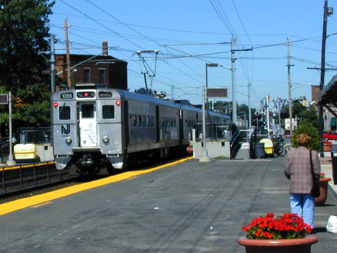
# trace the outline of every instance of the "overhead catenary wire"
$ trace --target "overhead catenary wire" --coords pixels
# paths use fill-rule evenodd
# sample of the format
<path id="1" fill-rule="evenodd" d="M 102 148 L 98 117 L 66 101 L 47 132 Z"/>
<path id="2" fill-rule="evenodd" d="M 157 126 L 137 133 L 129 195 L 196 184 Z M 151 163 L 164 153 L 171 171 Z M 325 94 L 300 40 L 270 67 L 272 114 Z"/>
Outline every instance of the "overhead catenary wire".
<path id="1" fill-rule="evenodd" d="M 182 65 L 176 69 L 173 68 L 174 72 L 173 71 L 174 75 L 180 75 L 180 73 L 189 77 L 190 78 L 192 76 L 199 81 L 199 83 L 203 84 L 203 80 L 204 76 L 200 71 L 196 73 L 190 70 L 196 68 L 190 64 L 186 63 L 187 61 L 184 59 L 190 58 L 194 58 L 195 55 L 202 61 L 206 60 L 208 62 L 213 62 L 218 59 L 227 61 L 231 58 L 225 54 L 230 51 L 222 52 L 209 52 L 201 53 L 184 49 L 181 51 L 189 52 L 192 56 L 183 55 L 178 53 L 172 49 L 165 48 L 166 52 L 158 58 L 162 63 L 169 64 L 171 66 L 178 67 L 177 61 L 171 61 L 177 58 L 183 60 L 180 62 Z M 163 44 L 167 45 L 173 43 L 171 42 L 175 40 L 169 40 L 169 38 L 156 38 L 156 36 L 148 36 L 141 33 L 136 33 L 137 27 L 140 27 L 142 25 L 131 25 L 124 22 L 120 20 L 124 24 L 132 27 L 135 31 L 133 31 L 134 34 L 119 33 L 113 33 L 105 28 L 103 29 L 98 29 L 102 31 L 97 31 L 97 34 L 102 33 L 100 34 L 105 34 L 105 33 L 109 36 L 116 36 L 120 37 L 120 35 L 127 38 L 132 41 L 137 45 L 139 45 L 136 41 L 143 38 L 154 43 L 156 43 L 162 46 Z M 277 55 L 269 57 L 269 56 L 265 57 L 261 57 L 257 56 L 251 57 L 249 55 L 245 55 L 245 57 L 241 60 L 252 60 L 251 68 L 253 68 L 255 60 L 260 60 L 262 61 L 267 60 L 282 60 L 284 56 L 279 56 Z M 128 44 L 126 43 L 123 45 L 119 43 L 116 45 L 120 47 L 113 50 L 119 53 L 125 52 L 128 57 L 124 57 L 127 61 L 136 62 L 128 55 L 128 49 L 131 46 L 124 46 Z M 164 85 L 171 81 L 166 81 L 169 76 L 161 71 L 158 71 L 156 82 L 160 83 Z M 192 47 L 199 43 L 202 45 L 205 43 L 200 42 L 196 42 L 190 41 L 192 42 L 181 42 L 182 46 L 188 47 L 190 43 Z M 103 21 L 102 15 L 97 15 L 97 17 L 100 17 L 99 22 L 112 22 L 122 24 L 114 20 L 110 20 Z M 73 48 L 77 50 L 91 50 L 83 48 L 81 49 L 79 45 L 73 44 Z M 192 85 L 191 86 L 195 85 L 196 81 L 191 79 L 190 82 L 183 84 L 186 86 Z M 151 29 L 166 30 L 162 28 L 151 27 Z M 259 50 L 265 48 L 270 45 L 262 45 Z M 187 66 L 191 68 L 191 69 L 185 68 L 182 63 L 183 61 Z M 135 70 L 131 67 L 135 64 L 129 64 L 130 70 Z M 247 76 L 247 72 L 244 72 L 246 79 L 250 77 Z M 164 43 L 159 41 L 161 40 L 168 40 Z M 136 51 L 132 48 L 129 52 L 133 52 Z M 175 31 L 178 29 L 166 29 L 169 30 Z M 178 79 L 173 81 L 178 84 Z M 95 33 L 95 31 L 91 29 L 91 33 Z M 244 64 L 244 61 L 240 61 L 240 64 Z M 218 33 L 220 34 L 229 35 L 226 33 Z M 269 36 L 276 36 L 274 35 L 266 34 Z M 101 47 L 97 45 L 97 50 Z M 141 49 L 141 47 L 137 46 L 137 49 Z M 171 80 L 175 78 L 172 75 Z M 176 39 L 177 44 L 180 42 Z M 87 16 L 91 15 L 83 16 L 89 19 Z M 153 49 L 149 47 L 145 49 Z M 93 37 L 87 36 L 91 39 Z M 245 68 L 243 65 L 241 69 Z M 250 35 L 247 31 L 246 34 Z M 132 45 L 131 48 L 136 46 Z M 200 34 L 204 34 L 201 31 Z M 259 34 L 254 36 L 260 36 Z M 256 46 L 253 48 L 256 50 Z M 136 74 L 132 72 L 132 75 Z M 234 24 L 232 20 L 230 21 Z M 98 45 L 101 43 L 96 43 Z M 146 43 L 141 43 L 142 45 Z M 239 9 L 236 10 L 239 12 Z M 240 35 L 237 37 L 240 38 Z M 121 47 L 118 44 L 119 44 L 123 47 Z M 91 21 L 92 17 L 90 17 Z M 192 33 L 195 31 L 191 31 Z M 72 31 L 74 27 L 73 26 Z"/>

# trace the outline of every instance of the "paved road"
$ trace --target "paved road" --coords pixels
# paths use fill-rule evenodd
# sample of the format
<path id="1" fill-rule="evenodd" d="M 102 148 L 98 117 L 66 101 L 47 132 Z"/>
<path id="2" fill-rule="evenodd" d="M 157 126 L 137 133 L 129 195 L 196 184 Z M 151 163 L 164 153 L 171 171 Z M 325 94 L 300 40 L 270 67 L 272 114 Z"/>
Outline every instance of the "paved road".
<path id="1" fill-rule="evenodd" d="M 201 163 L 197 160 L 190 160 L 144 174 L 135 174 L 125 180 L 99 186 L 83 191 L 59 198 L 56 194 L 54 199 L 0 216 L 0 251 L 8 253 L 24 252 L 45 253 L 43 252 L 58 253 L 83 252 L 87 253 L 114 252 L 118 253 L 181 252 L 212 252 L 244 253 L 245 249 L 236 242 L 238 238 L 246 234 L 240 229 L 255 217 L 271 212 L 279 215 L 289 211 L 288 181 L 283 174 L 285 158 L 272 158 L 253 160 L 213 160 L 208 163 Z M 316 208 L 315 224 L 320 242 L 312 247 L 312 253 L 330 253 L 336 251 L 336 235 L 325 232 L 325 227 L 330 214 L 337 214 L 336 206 L 337 202 L 333 195 L 329 194 L 326 205 Z M 4 203 L 0 209 L 8 208 Z"/>

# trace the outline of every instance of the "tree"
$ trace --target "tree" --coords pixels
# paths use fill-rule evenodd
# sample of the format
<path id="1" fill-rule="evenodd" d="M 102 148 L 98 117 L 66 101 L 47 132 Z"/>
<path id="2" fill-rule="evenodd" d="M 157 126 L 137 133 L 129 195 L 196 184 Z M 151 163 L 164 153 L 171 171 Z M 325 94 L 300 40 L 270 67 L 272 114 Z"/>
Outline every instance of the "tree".
<path id="1" fill-rule="evenodd" d="M 12 92 L 13 104 L 13 129 L 16 126 L 29 126 L 50 125 L 49 101 L 50 95 L 50 80 L 49 75 L 43 75 L 42 70 L 49 69 L 48 63 L 38 52 L 49 50 L 49 35 L 48 16 L 52 13 L 51 8 L 55 2 L 46 0 L 1 0 L 0 5 L 0 27 L 1 31 L 0 42 L 0 93 Z M 3 113 L 0 114 L 0 125 L 9 120 L 5 108 L 0 108 Z"/>
<path id="2" fill-rule="evenodd" d="M 304 120 L 310 123 L 315 127 L 318 128 L 318 117 L 317 110 L 312 104 L 308 109 L 301 111 L 299 114 L 300 121 Z"/>
<path id="3" fill-rule="evenodd" d="M 293 144 L 293 146 L 297 148 L 299 146 L 297 140 L 298 135 L 301 134 L 306 134 L 310 136 L 311 138 L 310 144 L 309 145 L 309 149 L 314 149 L 312 150 L 320 151 L 320 139 L 319 137 L 317 128 L 312 124 L 309 122 L 305 120 L 303 120 L 299 125 L 295 131 L 294 130 L 292 138 L 291 140 Z"/>
<path id="4" fill-rule="evenodd" d="M 318 116 L 317 111 L 313 105 L 312 107 L 312 105 L 308 108 L 302 105 L 302 103 L 298 101 L 294 101 L 292 108 L 293 114 L 293 118 L 297 117 L 298 119 L 299 117 L 300 121 L 305 121 L 311 124 L 315 127 L 318 127 Z M 282 119 L 283 118 L 289 118 L 289 105 L 287 105 L 284 112 L 285 113 L 282 117 L 282 113 L 281 115 Z"/>
<path id="5" fill-rule="evenodd" d="M 232 109 L 232 102 L 230 101 L 216 101 L 214 105 L 215 110 L 218 110 L 223 112 L 224 113 L 231 115 Z M 237 105 L 237 115 L 243 119 L 246 118 L 247 120 L 249 113 L 249 107 L 245 104 L 240 104 L 242 105 Z M 255 114 L 256 109 L 253 109 L 252 107 L 252 111 L 251 113 L 252 115 Z"/>

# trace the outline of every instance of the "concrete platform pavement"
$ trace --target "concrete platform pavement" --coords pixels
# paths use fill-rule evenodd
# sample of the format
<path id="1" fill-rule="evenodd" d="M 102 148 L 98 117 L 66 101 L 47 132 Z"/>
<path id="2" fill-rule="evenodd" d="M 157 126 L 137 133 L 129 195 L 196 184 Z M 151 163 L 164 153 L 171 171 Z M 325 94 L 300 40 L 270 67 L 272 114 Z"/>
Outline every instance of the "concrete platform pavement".
<path id="1" fill-rule="evenodd" d="M 333 179 L 333 172 L 331 152 L 324 152 L 324 157 L 320 157 L 321 165 L 321 171 L 327 175 L 324 177 L 331 178 L 331 180 L 329 183 L 329 187 L 337 200 L 337 179 L 336 181 L 336 185 Z M 237 161 L 238 160 L 248 160 L 250 159 L 249 154 L 249 143 L 243 143 L 240 150 L 238 152 L 236 156 Z M 292 148 L 290 144 L 289 145 L 288 143 L 287 147 L 290 151 Z M 337 145 L 337 141 L 332 141 L 333 145 Z M 334 155 L 337 156 L 337 154 Z"/>
<path id="2" fill-rule="evenodd" d="M 290 211 L 289 202 L 289 182 L 283 174 L 286 157 L 276 157 L 278 158 L 247 160 L 212 159 L 207 163 L 202 163 L 195 159 L 168 165 L 160 169 L 133 171 L 127 179 L 119 181 L 112 179 L 121 175 L 111 176 L 112 183 L 102 185 L 105 178 L 91 182 L 95 187 L 59 198 L 59 191 L 54 191 L 55 198 L 27 207 L 0 215 L 0 252 L 13 253 L 60 253 L 103 253 L 107 252 L 118 253 L 130 252 L 135 253 L 175 252 L 184 253 L 245 253 L 244 247 L 238 244 L 237 239 L 245 235 L 241 228 L 250 223 L 252 219 L 270 212 L 280 215 Z M 319 242 L 312 246 L 312 253 L 331 253 L 337 250 L 336 234 L 327 233 L 325 228 L 329 216 L 336 213 L 337 200 L 330 194 L 325 205 L 315 208 L 315 235 L 319 238 Z M 32 202 L 45 196 L 43 194 L 0 205 L 0 210 L 10 209 L 13 205 L 17 206 Z M 69 192 L 73 191 L 75 186 L 59 190 Z"/>

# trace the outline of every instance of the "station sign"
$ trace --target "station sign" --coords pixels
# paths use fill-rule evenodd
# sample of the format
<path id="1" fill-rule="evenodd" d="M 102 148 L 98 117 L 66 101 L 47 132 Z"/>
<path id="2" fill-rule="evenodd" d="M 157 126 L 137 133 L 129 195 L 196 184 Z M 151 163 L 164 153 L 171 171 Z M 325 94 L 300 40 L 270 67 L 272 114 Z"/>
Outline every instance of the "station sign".
<path id="1" fill-rule="evenodd" d="M 207 88 L 206 91 L 206 97 L 210 98 L 215 97 L 227 97 L 227 88 Z"/>
<path id="2" fill-rule="evenodd" d="M 8 104 L 8 94 L 0 94 L 0 104 Z"/>

